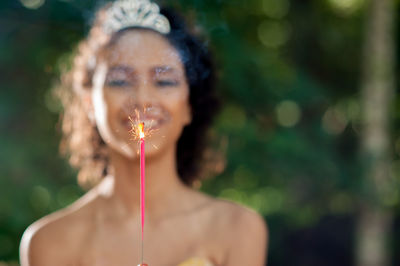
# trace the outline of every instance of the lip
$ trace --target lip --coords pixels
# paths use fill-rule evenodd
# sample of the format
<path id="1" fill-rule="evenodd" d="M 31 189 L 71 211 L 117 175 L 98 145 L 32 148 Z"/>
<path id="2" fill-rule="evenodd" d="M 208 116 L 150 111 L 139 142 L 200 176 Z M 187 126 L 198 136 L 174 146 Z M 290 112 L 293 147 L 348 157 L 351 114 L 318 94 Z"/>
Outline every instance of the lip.
<path id="1" fill-rule="evenodd" d="M 132 121 L 135 126 L 142 122 L 144 123 L 144 131 L 152 131 L 160 129 L 164 125 L 171 120 L 171 114 L 164 108 L 162 106 L 156 105 L 138 106 L 140 105 L 128 105 L 121 110 L 120 117 L 122 125 L 129 131 L 132 130 Z"/>

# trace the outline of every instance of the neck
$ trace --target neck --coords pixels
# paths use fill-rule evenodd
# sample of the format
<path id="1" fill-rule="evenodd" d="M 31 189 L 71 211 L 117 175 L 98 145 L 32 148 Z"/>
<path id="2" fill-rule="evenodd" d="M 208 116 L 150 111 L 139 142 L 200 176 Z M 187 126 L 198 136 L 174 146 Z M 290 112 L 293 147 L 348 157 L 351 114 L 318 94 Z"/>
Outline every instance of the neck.
<path id="1" fill-rule="evenodd" d="M 160 152 L 158 156 L 146 157 L 145 195 L 145 201 L 146 215 L 153 216 L 162 216 L 166 206 L 175 198 L 174 195 L 186 188 L 179 178 L 176 167 L 175 149 L 171 148 L 164 152 Z M 117 152 L 110 149 L 110 161 L 113 172 L 113 176 L 109 177 L 113 182 L 107 189 L 109 193 L 109 198 L 113 204 L 115 209 L 124 216 L 137 216 L 140 209 L 140 166 L 139 157 L 134 159 L 128 158 Z"/>

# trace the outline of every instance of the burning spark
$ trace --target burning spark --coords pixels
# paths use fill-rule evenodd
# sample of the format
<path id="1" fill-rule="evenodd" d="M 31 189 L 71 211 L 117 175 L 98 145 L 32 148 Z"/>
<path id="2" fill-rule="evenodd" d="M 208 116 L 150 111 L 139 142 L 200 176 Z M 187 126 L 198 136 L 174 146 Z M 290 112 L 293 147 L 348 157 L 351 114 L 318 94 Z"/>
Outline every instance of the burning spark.
<path id="1" fill-rule="evenodd" d="M 130 116 L 128 118 L 130 122 L 131 128 L 129 132 L 133 137 L 133 140 L 138 140 L 144 138 L 145 134 L 144 130 L 144 123 L 142 122 L 137 121 L 133 120 Z M 138 118 L 137 120 L 139 120 Z"/>
<path id="2" fill-rule="evenodd" d="M 141 124 L 140 122 L 138 126 L 139 132 L 139 136 L 142 140 L 143 139 L 145 135 L 144 132 L 144 124 L 142 121 Z"/>
<path id="3" fill-rule="evenodd" d="M 152 135 L 152 133 L 156 132 L 159 129 L 153 129 L 150 127 L 145 128 L 144 122 L 142 122 L 138 110 L 135 110 L 136 116 L 135 114 L 134 119 L 130 116 L 128 116 L 128 118 L 130 122 L 131 130 L 130 128 L 129 133 L 133 136 L 133 140 L 136 140 L 143 139 L 145 136 L 148 137 Z M 150 121 L 150 125 L 151 123 L 153 121 Z"/>

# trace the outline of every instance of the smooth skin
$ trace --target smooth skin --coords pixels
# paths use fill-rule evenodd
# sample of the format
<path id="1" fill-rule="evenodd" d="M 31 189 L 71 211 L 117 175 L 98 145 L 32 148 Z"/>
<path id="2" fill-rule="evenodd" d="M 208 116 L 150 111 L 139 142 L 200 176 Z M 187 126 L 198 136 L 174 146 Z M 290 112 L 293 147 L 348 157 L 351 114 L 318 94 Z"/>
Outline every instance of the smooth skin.
<path id="1" fill-rule="evenodd" d="M 151 119 L 157 121 L 154 132 L 146 138 L 146 208 L 144 257 L 149 266 L 175 266 L 189 258 L 196 257 L 208 259 L 215 265 L 226 266 L 265 266 L 268 232 L 264 220 L 255 212 L 231 202 L 215 199 L 186 186 L 180 181 L 176 168 L 176 145 L 184 126 L 191 122 L 191 111 L 188 99 L 189 91 L 182 62 L 178 52 L 160 34 L 147 30 L 128 30 L 112 46 L 102 52 L 98 59 L 93 88 L 81 97 L 109 150 L 111 174 L 72 205 L 38 220 L 25 231 L 20 246 L 21 266 L 114 266 L 137 265 L 140 261 L 140 238 L 139 181 L 138 145 L 127 130 L 126 117 L 133 114 L 132 107 L 151 110 Z"/>

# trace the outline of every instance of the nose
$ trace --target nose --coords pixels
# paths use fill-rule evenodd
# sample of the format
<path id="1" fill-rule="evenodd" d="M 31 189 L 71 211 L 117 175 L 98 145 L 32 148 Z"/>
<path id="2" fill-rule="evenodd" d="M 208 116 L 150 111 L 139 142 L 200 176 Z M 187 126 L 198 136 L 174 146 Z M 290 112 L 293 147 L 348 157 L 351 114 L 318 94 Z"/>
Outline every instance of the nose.
<path id="1" fill-rule="evenodd" d="M 151 83 L 147 80 L 143 80 L 139 82 L 138 81 L 137 86 L 130 91 L 133 93 L 130 93 L 126 100 L 124 105 L 127 110 L 131 110 L 129 112 L 133 110 L 143 110 L 150 106 L 154 105 L 154 100 L 156 99 L 152 95 Z"/>
<path id="2" fill-rule="evenodd" d="M 153 97 L 151 95 L 152 90 L 151 89 L 151 84 L 149 80 L 145 79 L 143 79 L 140 83 L 137 89 L 137 91 L 135 96 L 135 100 L 136 104 L 142 105 L 145 106 L 151 104 L 151 102 L 153 99 Z"/>

